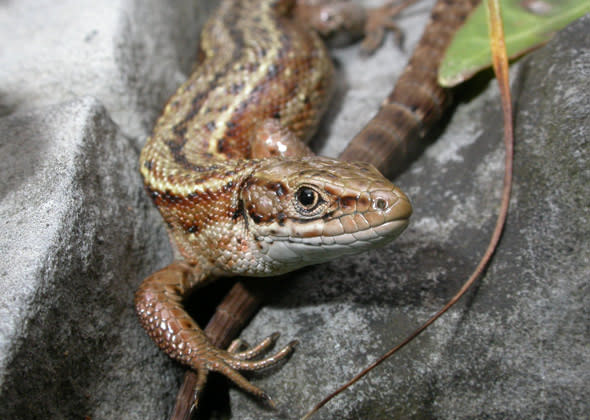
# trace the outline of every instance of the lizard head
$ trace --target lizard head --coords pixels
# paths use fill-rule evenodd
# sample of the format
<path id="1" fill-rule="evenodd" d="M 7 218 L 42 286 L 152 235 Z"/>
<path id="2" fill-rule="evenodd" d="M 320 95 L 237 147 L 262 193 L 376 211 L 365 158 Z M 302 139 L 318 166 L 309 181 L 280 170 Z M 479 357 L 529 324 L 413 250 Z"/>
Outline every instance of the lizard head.
<path id="1" fill-rule="evenodd" d="M 263 163 L 245 182 L 241 191 L 241 198 L 246 225 L 250 235 L 256 242 L 267 263 L 285 272 L 307 265 L 325 261 L 341 255 L 352 254 L 384 244 L 394 239 L 407 227 L 412 210 L 409 200 L 402 191 L 386 179 L 371 165 L 357 162 L 351 163 L 316 157 L 293 160 L 270 159 Z"/>

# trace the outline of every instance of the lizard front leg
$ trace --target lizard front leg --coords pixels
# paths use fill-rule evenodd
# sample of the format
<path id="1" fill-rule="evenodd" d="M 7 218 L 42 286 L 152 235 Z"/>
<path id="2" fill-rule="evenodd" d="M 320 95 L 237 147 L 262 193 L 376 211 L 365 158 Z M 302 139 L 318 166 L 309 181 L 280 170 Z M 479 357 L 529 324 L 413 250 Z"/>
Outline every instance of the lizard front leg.
<path id="1" fill-rule="evenodd" d="M 204 333 L 183 307 L 182 301 L 192 290 L 205 284 L 208 276 L 198 266 L 182 261 L 176 261 L 145 279 L 136 293 L 135 302 L 136 310 L 142 325 L 151 337 L 166 354 L 198 371 L 200 379 L 196 391 L 197 395 L 204 385 L 207 371 L 215 371 L 223 374 L 244 390 L 267 401 L 272 405 L 272 401 L 266 393 L 253 385 L 238 372 L 238 370 L 256 371 L 274 365 L 289 355 L 294 349 L 296 342 L 292 342 L 274 354 L 259 360 L 250 360 L 266 351 L 278 339 L 278 334 L 273 334 L 251 349 L 236 353 L 237 345 L 230 346 L 230 351 L 219 349 L 212 345 Z"/>

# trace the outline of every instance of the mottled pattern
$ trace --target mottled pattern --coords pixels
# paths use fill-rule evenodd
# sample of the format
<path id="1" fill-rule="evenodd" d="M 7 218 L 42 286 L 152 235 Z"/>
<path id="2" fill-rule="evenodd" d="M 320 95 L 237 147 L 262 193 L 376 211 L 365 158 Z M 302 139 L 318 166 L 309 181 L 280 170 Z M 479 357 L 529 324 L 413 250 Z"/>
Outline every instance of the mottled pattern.
<path id="1" fill-rule="evenodd" d="M 293 342 L 275 354 L 256 361 L 249 360 L 261 354 L 277 337 L 269 338 L 250 351 L 234 353 L 214 348 L 182 306 L 182 299 L 193 288 L 220 275 L 269 276 L 373 247 L 393 239 L 407 226 L 412 207 L 405 195 L 370 165 L 315 157 L 303 143 L 312 134 L 325 107 L 329 95 L 332 65 L 324 47 L 314 32 L 301 26 L 287 15 L 289 2 L 278 0 L 225 0 L 206 25 L 202 35 L 198 68 L 170 99 L 141 155 L 141 171 L 148 191 L 167 224 L 171 238 L 185 261 L 177 261 L 146 279 L 136 293 L 136 307 L 142 324 L 157 344 L 169 355 L 201 372 L 220 371 L 244 389 L 263 398 L 268 397 L 237 373 L 236 369 L 256 370 L 275 363 L 293 351 Z"/>

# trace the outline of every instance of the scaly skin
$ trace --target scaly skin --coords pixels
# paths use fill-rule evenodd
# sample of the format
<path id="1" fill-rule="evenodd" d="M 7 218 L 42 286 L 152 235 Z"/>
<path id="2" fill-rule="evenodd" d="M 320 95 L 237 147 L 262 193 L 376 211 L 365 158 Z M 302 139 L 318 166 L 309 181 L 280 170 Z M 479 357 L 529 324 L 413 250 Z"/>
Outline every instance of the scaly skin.
<path id="1" fill-rule="evenodd" d="M 273 355 L 254 361 L 278 338 L 275 334 L 245 352 L 226 351 L 212 347 L 202 331 L 182 307 L 182 300 L 190 291 L 219 276 L 270 276 L 378 246 L 395 238 L 407 226 L 411 208 L 408 198 L 369 164 L 343 162 L 314 156 L 301 141 L 309 138 L 326 106 L 333 68 L 324 47 L 314 32 L 301 26 L 288 16 L 289 3 L 279 0 L 224 0 L 203 29 L 200 48 L 201 58 L 198 68 L 170 99 L 140 157 L 141 171 L 147 188 L 167 225 L 172 240 L 183 259 L 148 277 L 136 292 L 136 307 L 141 323 L 160 348 L 172 357 L 204 374 L 210 370 L 221 372 L 245 390 L 270 401 L 268 396 L 236 371 L 262 369 L 286 357 L 294 348 L 293 342 Z"/>

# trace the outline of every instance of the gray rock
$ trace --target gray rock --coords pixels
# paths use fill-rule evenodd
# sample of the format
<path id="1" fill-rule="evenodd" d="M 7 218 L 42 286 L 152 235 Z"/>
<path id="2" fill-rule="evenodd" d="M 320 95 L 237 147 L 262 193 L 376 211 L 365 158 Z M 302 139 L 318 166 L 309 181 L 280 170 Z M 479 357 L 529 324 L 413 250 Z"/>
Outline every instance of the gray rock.
<path id="1" fill-rule="evenodd" d="M 195 44 L 205 13 L 199 13 L 194 2 L 183 0 L 167 2 L 155 0 L 113 0 L 98 2 L 87 0 L 68 0 L 57 3 L 50 1 L 25 0 L 0 4 L 0 26 L 2 32 L 3 46 L 0 55 L 0 115 L 68 101 L 83 96 L 94 96 L 104 104 L 113 119 L 125 133 L 142 143 L 161 109 L 163 103 L 186 77 L 183 73 L 190 70 L 197 52 Z"/>
<path id="2" fill-rule="evenodd" d="M 104 108 L 94 99 L 86 98 L 0 119 L 0 151 L 6 158 L 0 170 L 2 180 L 0 214 L 4 225 L 0 242 L 3 257 L 0 263 L 0 309 L 1 323 L 0 338 L 1 418 L 77 418 L 93 414 L 101 418 L 117 418 L 116 413 L 126 413 L 117 406 L 120 395 L 125 395 L 126 409 L 139 410 L 125 418 L 144 418 L 141 412 L 156 413 L 160 404 L 148 395 L 154 383 L 160 392 L 162 386 L 173 389 L 177 383 L 172 374 L 154 380 L 150 370 L 139 369 L 155 352 L 136 353 L 132 348 L 145 340 L 144 333 L 138 330 L 132 307 L 133 294 L 139 279 L 155 269 L 155 262 L 171 256 L 155 250 L 155 246 L 145 247 L 152 241 L 166 241 L 166 237 L 152 208 L 142 189 L 137 167 L 137 151 L 108 117 Z"/>
<path id="3" fill-rule="evenodd" d="M 0 33 L 4 43 L 0 55 L 0 141 L 1 156 L 0 212 L 4 226 L 0 235 L 1 262 L 0 283 L 0 418 L 134 418 L 165 417 L 178 386 L 180 368 L 161 355 L 138 326 L 133 309 L 133 294 L 140 280 L 172 258 L 160 218 L 144 193 L 137 169 L 138 151 L 162 105 L 190 69 L 196 53 L 195 39 L 204 16 L 191 1 L 167 2 L 20 2 L 0 3 Z"/>
<path id="4" fill-rule="evenodd" d="M 4 226 L 0 235 L 0 399 L 0 418 L 162 419 L 169 414 L 184 370 L 158 351 L 139 326 L 133 313 L 133 293 L 142 278 L 172 260 L 160 218 L 143 192 L 137 169 L 137 154 L 164 102 L 191 69 L 199 27 L 214 1 L 196 5 L 191 1 L 33 2 L 0 2 L 0 155 L 0 213 Z M 323 410 L 317 418 L 582 418 L 588 410 L 588 246 L 588 144 L 588 76 L 590 63 L 586 17 L 520 66 L 515 87 L 518 138 L 514 196 L 507 230 L 489 272 L 465 301 L 413 344 Z M 496 90 L 492 82 L 479 96 L 460 105 L 442 135 L 398 181 L 411 196 L 416 209 L 411 227 L 397 242 L 383 249 L 264 282 L 272 298 L 242 336 L 252 343 L 276 329 L 284 334 L 279 345 L 295 337 L 302 343 L 289 362 L 275 370 L 251 376 L 254 382 L 270 392 L 281 409 L 271 412 L 239 391 L 231 391 L 232 419 L 295 418 L 397 341 L 441 306 L 467 276 L 485 247 L 499 199 L 502 170 L 501 121 Z M 339 91 L 315 145 L 323 153 L 334 156 L 373 113 L 403 67 L 433 1 L 417 4 L 400 22 L 407 35 L 405 52 L 389 43 L 368 61 L 358 60 L 356 47 L 334 51 L 339 67 Z"/>

